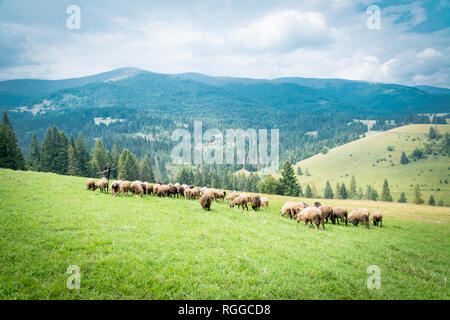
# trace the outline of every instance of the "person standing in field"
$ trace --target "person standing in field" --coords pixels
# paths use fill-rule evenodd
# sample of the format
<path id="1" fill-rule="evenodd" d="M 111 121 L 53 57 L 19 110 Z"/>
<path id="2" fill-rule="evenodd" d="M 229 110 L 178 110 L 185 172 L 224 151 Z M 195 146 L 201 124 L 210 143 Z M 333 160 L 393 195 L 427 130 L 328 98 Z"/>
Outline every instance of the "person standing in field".
<path id="1" fill-rule="evenodd" d="M 105 167 L 101 170 L 103 171 L 103 175 L 109 182 L 111 171 L 110 164 L 108 163 L 106 163 Z"/>

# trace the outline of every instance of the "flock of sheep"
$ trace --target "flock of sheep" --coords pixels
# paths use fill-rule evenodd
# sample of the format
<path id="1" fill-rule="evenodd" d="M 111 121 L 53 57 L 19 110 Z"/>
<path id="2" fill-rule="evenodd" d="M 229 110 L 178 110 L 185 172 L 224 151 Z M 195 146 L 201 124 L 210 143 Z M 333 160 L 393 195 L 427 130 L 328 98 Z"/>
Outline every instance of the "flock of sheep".
<path id="1" fill-rule="evenodd" d="M 269 202 L 268 198 L 257 195 L 252 196 L 245 193 L 240 193 L 233 191 L 227 195 L 225 190 L 195 187 L 191 185 L 151 183 L 138 181 L 133 182 L 117 180 L 112 182 L 111 187 L 111 195 L 118 196 L 122 194 L 129 195 L 155 195 L 161 197 L 184 197 L 187 199 L 200 199 L 200 204 L 204 210 L 210 210 L 212 202 L 220 199 L 224 202 L 230 202 L 230 208 L 236 207 L 248 210 L 248 204 L 250 203 L 253 210 L 258 210 L 262 207 L 268 208 Z M 297 222 L 304 221 L 305 227 L 309 223 L 316 226 L 317 230 L 321 225 L 324 230 L 324 224 L 331 220 L 332 224 L 344 222 L 347 227 L 349 221 L 356 226 L 360 223 L 364 223 L 366 228 L 370 228 L 370 212 L 366 209 L 361 208 L 353 210 L 349 216 L 347 208 L 341 207 L 332 207 L 328 205 L 323 205 L 317 202 L 310 206 L 303 202 L 294 202 L 290 201 L 285 203 L 281 210 L 281 215 L 297 220 Z M 109 181 L 103 178 L 95 182 L 95 179 L 88 179 L 86 185 L 88 190 L 94 190 L 98 189 L 102 192 L 109 193 Z M 383 215 L 377 211 L 372 214 L 373 225 L 382 227 Z"/>
<path id="2" fill-rule="evenodd" d="M 362 208 L 354 209 L 348 216 L 348 209 L 340 206 L 332 208 L 330 205 L 323 205 L 317 202 L 310 206 L 303 202 L 286 202 L 281 210 L 281 215 L 290 217 L 292 219 L 296 219 L 298 223 L 304 221 L 305 226 L 309 223 L 317 228 L 320 226 L 325 229 L 324 224 L 330 220 L 333 224 L 341 222 L 345 222 L 346 227 L 349 221 L 350 222 L 357 227 L 359 223 L 365 223 L 366 228 L 370 228 L 370 212 L 366 209 Z M 382 227 L 383 216 L 381 212 L 375 211 L 372 215 L 372 219 L 374 226 L 378 226 Z"/>

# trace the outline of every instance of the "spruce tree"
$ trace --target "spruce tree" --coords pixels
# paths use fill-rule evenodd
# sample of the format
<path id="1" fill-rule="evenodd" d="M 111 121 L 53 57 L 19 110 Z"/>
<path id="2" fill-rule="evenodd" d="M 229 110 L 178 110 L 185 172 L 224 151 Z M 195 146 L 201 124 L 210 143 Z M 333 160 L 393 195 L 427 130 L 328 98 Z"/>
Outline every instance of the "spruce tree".
<path id="1" fill-rule="evenodd" d="M 444 204 L 443 199 L 440 199 L 438 203 L 438 206 L 444 206 Z"/>
<path id="2" fill-rule="evenodd" d="M 76 151 L 78 163 L 79 173 L 82 176 L 89 176 L 90 171 L 89 173 L 90 156 L 87 145 L 86 141 L 82 133 L 83 132 L 79 132 L 76 142 Z"/>
<path id="3" fill-rule="evenodd" d="M 68 150 L 68 163 L 67 174 L 70 175 L 74 176 L 77 175 L 79 171 L 78 167 L 78 163 L 76 157 L 76 153 L 74 147 L 70 144 L 69 143 Z"/>
<path id="4" fill-rule="evenodd" d="M 111 155 L 112 157 L 111 168 L 114 169 L 111 173 L 114 178 L 117 178 L 117 172 L 118 164 L 121 152 L 122 152 L 120 146 L 116 141 L 113 146 Z M 150 181 L 154 181 L 154 179 Z"/>
<path id="5" fill-rule="evenodd" d="M 400 203 L 407 203 L 407 199 L 405 194 L 406 193 L 402 192 L 400 197 L 398 201 Z"/>
<path id="6" fill-rule="evenodd" d="M 409 161 L 405 153 L 403 151 L 401 157 L 400 162 L 401 164 L 405 165 L 409 163 Z"/>
<path id="7" fill-rule="evenodd" d="M 357 195 L 357 186 L 355 176 L 352 176 L 349 192 L 349 197 L 352 199 L 356 199 Z"/>
<path id="8" fill-rule="evenodd" d="M 292 166 L 289 161 L 286 161 L 283 166 L 281 173 L 282 177 L 280 181 L 283 186 L 285 195 L 293 196 L 297 196 L 301 194 L 301 189 L 298 183 Z"/>
<path id="9" fill-rule="evenodd" d="M 305 190 L 305 197 L 308 198 L 313 198 L 313 196 L 311 188 L 309 184 L 308 184 Z"/>
<path id="10" fill-rule="evenodd" d="M 340 199 L 347 199 L 348 197 L 348 193 L 346 188 L 345 183 L 342 183 L 342 184 L 339 189 L 340 197 Z"/>
<path id="11" fill-rule="evenodd" d="M 370 200 L 375 201 L 377 201 L 379 196 L 377 191 L 375 190 L 377 189 L 371 188 L 370 196 Z"/>
<path id="12" fill-rule="evenodd" d="M 428 201 L 428 205 L 435 206 L 435 200 L 433 195 L 430 195 L 430 197 Z"/>
<path id="13" fill-rule="evenodd" d="M 100 139 L 96 139 L 95 146 L 93 152 L 93 158 L 95 158 L 100 166 L 100 168 L 103 168 L 110 160 L 108 156 L 108 154 L 103 145 L 103 144 Z"/>
<path id="14" fill-rule="evenodd" d="M 29 158 L 31 169 L 35 171 L 40 171 L 41 169 L 40 161 L 41 153 L 41 147 L 36 133 L 33 134 L 32 142 L 30 146 L 30 158 Z"/>
<path id="15" fill-rule="evenodd" d="M 333 191 L 331 186 L 328 180 L 326 183 L 326 185 L 324 191 L 324 198 L 327 199 L 333 199 L 334 197 Z"/>
<path id="16" fill-rule="evenodd" d="M 414 203 L 417 204 L 423 204 L 424 202 L 424 200 L 422 198 L 422 194 L 420 188 L 420 187 L 417 183 L 414 190 Z"/>
<path id="17" fill-rule="evenodd" d="M 142 161 L 140 173 L 140 180 L 142 181 L 151 182 L 155 182 L 155 180 L 153 170 L 151 164 L 151 162 L 147 154 L 144 158 Z"/>
<path id="18" fill-rule="evenodd" d="M 337 199 L 341 199 L 340 186 L 339 182 L 336 183 L 336 184 L 334 193 Z"/>
<path id="19" fill-rule="evenodd" d="M 10 119 L 5 111 L 3 115 L 2 122 L 0 125 L 0 167 L 12 169 L 17 170 L 25 170 L 25 161 L 22 153 L 18 145 L 16 136 L 13 129 Z"/>
<path id="20" fill-rule="evenodd" d="M 385 179 L 383 185 L 381 193 L 381 201 L 392 202 L 393 200 L 390 191 L 389 185 L 387 179 Z"/>

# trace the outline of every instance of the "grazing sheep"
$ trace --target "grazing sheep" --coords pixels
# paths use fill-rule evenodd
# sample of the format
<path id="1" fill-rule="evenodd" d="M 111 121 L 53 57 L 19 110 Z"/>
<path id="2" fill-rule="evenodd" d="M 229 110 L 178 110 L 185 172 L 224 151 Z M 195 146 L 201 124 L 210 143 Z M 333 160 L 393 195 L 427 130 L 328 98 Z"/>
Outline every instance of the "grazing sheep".
<path id="1" fill-rule="evenodd" d="M 370 214 L 368 210 L 363 208 L 359 208 L 352 211 L 348 218 L 348 221 L 353 223 L 353 225 L 358 226 L 359 222 L 365 223 L 366 224 L 366 228 L 370 229 L 370 224 L 369 220 Z"/>
<path id="2" fill-rule="evenodd" d="M 190 199 L 191 197 L 191 189 L 189 188 L 185 188 L 184 191 L 184 196 L 186 199 Z"/>
<path id="3" fill-rule="evenodd" d="M 382 213 L 378 211 L 375 211 L 372 216 L 372 218 L 374 226 L 377 226 L 379 223 L 381 228 L 382 227 L 383 217 Z"/>
<path id="4" fill-rule="evenodd" d="M 191 189 L 191 193 L 190 194 L 191 198 L 197 199 L 195 198 L 200 198 L 201 194 L 201 189 L 199 187 L 195 187 Z"/>
<path id="5" fill-rule="evenodd" d="M 327 224 L 328 222 L 329 217 L 331 220 L 333 213 L 333 208 L 331 206 L 327 205 L 322 205 L 318 207 L 321 210 L 323 218 Z"/>
<path id="6" fill-rule="evenodd" d="M 130 184 L 128 182 L 124 181 L 123 181 L 119 184 L 119 188 L 118 195 L 119 195 L 123 193 L 129 194 L 128 193 L 130 189 Z"/>
<path id="7" fill-rule="evenodd" d="M 157 183 L 153 185 L 153 193 L 154 195 L 158 195 L 159 187 L 160 189 L 161 185 Z"/>
<path id="8" fill-rule="evenodd" d="M 261 197 L 260 199 L 259 195 L 256 195 L 252 197 L 251 202 L 252 209 L 256 211 L 260 209 L 261 205 Z"/>
<path id="9" fill-rule="evenodd" d="M 286 215 L 290 216 L 290 214 L 291 208 L 294 203 L 295 202 L 289 201 L 285 203 L 281 209 L 280 214 L 281 212 L 281 216 L 285 216 Z"/>
<path id="10" fill-rule="evenodd" d="M 348 225 L 348 212 L 347 208 L 341 207 L 338 206 L 338 207 L 333 208 L 332 214 L 331 216 L 331 220 L 334 225 L 337 220 L 338 225 L 340 220 L 344 221 L 346 226 Z"/>
<path id="11" fill-rule="evenodd" d="M 218 199 L 222 199 L 223 201 L 224 202 L 225 202 L 226 192 L 225 190 L 217 190 L 216 199 L 216 200 Z"/>
<path id="12" fill-rule="evenodd" d="M 98 180 L 96 184 L 95 185 L 96 188 L 100 189 L 101 192 L 104 192 L 109 193 L 109 183 L 107 179 L 103 178 L 99 180 Z"/>
<path id="13" fill-rule="evenodd" d="M 319 208 L 321 205 L 321 203 L 319 202 L 315 202 L 314 205 L 315 207 Z"/>
<path id="14" fill-rule="evenodd" d="M 201 196 L 200 201 L 200 203 L 203 209 L 206 210 L 210 211 L 211 206 L 212 202 L 212 197 L 211 193 L 207 192 L 206 192 Z"/>
<path id="15" fill-rule="evenodd" d="M 120 183 L 123 181 L 119 180 L 116 180 L 118 181 L 114 181 L 111 185 L 111 191 L 112 195 L 116 196 L 118 194 L 119 190 Z"/>
<path id="16" fill-rule="evenodd" d="M 151 195 L 153 192 L 153 186 L 154 188 L 153 184 L 152 184 L 145 182 L 146 186 L 146 194 Z"/>
<path id="17" fill-rule="evenodd" d="M 89 190 L 95 191 L 96 189 L 96 184 L 94 180 L 95 179 L 88 179 L 86 183 L 86 187 L 88 191 Z"/>
<path id="18" fill-rule="evenodd" d="M 168 188 L 167 192 L 167 196 L 173 196 L 173 197 L 177 196 L 177 187 L 173 185 L 169 185 Z"/>
<path id="19" fill-rule="evenodd" d="M 309 221 L 311 225 L 315 224 L 316 228 L 319 229 L 319 225 L 321 225 L 323 230 L 325 230 L 324 223 L 324 219 L 322 215 L 322 213 L 320 209 L 314 206 L 313 206 L 303 209 L 297 216 L 297 222 L 304 221 L 304 224 L 306 227 Z"/>
<path id="20" fill-rule="evenodd" d="M 178 186 L 177 187 L 177 193 L 178 197 L 184 197 L 184 190 L 185 190 L 184 186 L 180 185 Z"/>
<path id="21" fill-rule="evenodd" d="M 232 191 L 226 198 L 226 202 L 232 201 L 237 197 L 239 196 L 239 193 L 235 191 Z"/>
<path id="22" fill-rule="evenodd" d="M 236 205 L 239 207 L 237 208 L 242 208 L 243 211 L 245 207 L 246 208 L 248 212 L 247 198 L 244 196 L 243 198 L 242 195 L 234 199 L 230 205 L 230 208 L 232 208 Z"/>
<path id="23" fill-rule="evenodd" d="M 262 197 L 261 200 L 261 206 L 266 207 L 266 211 L 268 209 L 269 201 L 267 197 Z"/>
<path id="24" fill-rule="evenodd" d="M 133 195 L 140 195 L 142 197 L 144 193 L 144 189 L 142 187 L 142 183 L 139 181 L 135 181 L 130 184 L 130 191 L 131 191 Z"/>

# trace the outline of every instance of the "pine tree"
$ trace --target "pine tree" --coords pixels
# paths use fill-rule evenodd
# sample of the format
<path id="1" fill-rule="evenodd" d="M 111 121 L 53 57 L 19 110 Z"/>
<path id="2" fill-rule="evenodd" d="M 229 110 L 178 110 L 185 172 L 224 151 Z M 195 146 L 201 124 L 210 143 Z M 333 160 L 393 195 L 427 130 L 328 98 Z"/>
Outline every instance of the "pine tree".
<path id="1" fill-rule="evenodd" d="M 68 163 L 67 174 L 70 175 L 74 176 L 77 175 L 79 171 L 78 167 L 78 163 L 76 157 L 76 153 L 74 147 L 70 144 L 69 143 L 68 150 Z"/>
<path id="2" fill-rule="evenodd" d="M 371 200 L 372 188 L 370 185 L 367 185 L 366 189 L 365 198 L 367 200 Z"/>
<path id="3" fill-rule="evenodd" d="M 76 148 L 75 148 L 77 156 L 79 172 L 79 175 L 84 176 L 89 176 L 90 170 L 89 171 L 90 160 L 90 156 L 85 138 L 81 132 L 79 132 L 76 142 Z"/>
<path id="4" fill-rule="evenodd" d="M 337 199 L 341 199 L 340 196 L 341 195 L 340 192 L 340 185 L 338 181 L 336 184 L 334 193 Z"/>
<path id="5" fill-rule="evenodd" d="M 370 196 L 370 200 L 375 201 L 377 201 L 379 196 L 377 191 L 373 188 L 371 188 Z"/>
<path id="6" fill-rule="evenodd" d="M 433 195 L 430 195 L 430 197 L 428 201 L 428 205 L 435 206 L 435 200 Z"/>
<path id="7" fill-rule="evenodd" d="M 109 162 L 109 158 L 107 153 L 100 139 L 96 139 L 95 146 L 93 152 L 93 158 L 95 158 L 100 166 L 100 168 L 102 168 Z"/>
<path id="8" fill-rule="evenodd" d="M 363 199 L 364 196 L 362 187 L 359 187 L 358 195 L 358 199 Z"/>
<path id="9" fill-rule="evenodd" d="M 117 142 L 115 142 L 112 149 L 112 152 L 111 157 L 112 155 L 111 168 L 114 169 L 111 173 L 114 178 L 117 178 L 117 172 L 118 164 L 121 152 L 122 152 L 120 146 Z M 154 179 L 150 181 L 154 181 Z"/>
<path id="10" fill-rule="evenodd" d="M 346 188 L 345 183 L 342 183 L 342 184 L 339 189 L 340 197 L 340 199 L 347 199 L 348 197 L 348 193 Z"/>
<path id="11" fill-rule="evenodd" d="M 18 145 L 16 136 L 13 129 L 10 119 L 5 111 L 3 115 L 2 122 L 0 125 L 0 167 L 12 169 L 17 170 L 25 170 L 25 161 L 22 153 Z"/>
<path id="12" fill-rule="evenodd" d="M 407 203 L 407 199 L 405 194 L 406 193 L 402 192 L 400 197 L 398 201 L 400 203 Z"/>
<path id="13" fill-rule="evenodd" d="M 423 204 L 424 202 L 424 200 L 422 198 L 422 194 L 420 188 L 421 187 L 417 184 L 415 187 L 414 192 L 414 203 L 417 204 Z"/>
<path id="14" fill-rule="evenodd" d="M 383 185 L 381 193 L 381 201 L 392 202 L 393 200 L 390 191 L 389 185 L 387 179 L 385 179 Z"/>
<path id="15" fill-rule="evenodd" d="M 349 192 L 349 196 L 351 199 L 355 199 L 357 195 L 357 186 L 355 176 L 352 176 Z"/>
<path id="16" fill-rule="evenodd" d="M 35 171 L 40 171 L 41 169 L 40 161 L 41 153 L 41 147 L 36 133 L 33 134 L 32 142 L 30 146 L 30 158 L 29 158 L 31 169 Z"/>
<path id="17" fill-rule="evenodd" d="M 48 172 L 52 172 L 60 174 L 66 174 L 68 165 L 68 154 L 67 150 L 68 146 L 68 140 L 64 132 L 58 130 L 56 126 L 47 129 L 46 136 L 43 143 L 41 155 L 41 162 L 42 170 Z"/>
<path id="18" fill-rule="evenodd" d="M 444 206 L 444 203 L 442 199 L 440 199 L 438 203 L 438 206 Z"/>
<path id="19" fill-rule="evenodd" d="M 328 180 L 326 183 L 326 185 L 324 191 L 324 198 L 327 199 L 333 199 L 334 197 L 333 191 L 331 186 Z"/>
<path id="20" fill-rule="evenodd" d="M 305 197 L 308 198 L 313 198 L 313 196 L 311 188 L 309 184 L 308 184 L 305 190 Z"/>
<path id="21" fill-rule="evenodd" d="M 303 175 L 303 173 L 301 167 L 299 167 L 301 166 L 297 167 L 297 175 L 300 175 L 298 176 Z"/>
<path id="22" fill-rule="evenodd" d="M 132 153 L 128 150 L 124 148 L 119 158 L 118 171 L 118 179 L 122 180 L 126 180 L 130 181 L 137 180 L 139 175 L 139 167 L 136 159 Z"/>
<path id="23" fill-rule="evenodd" d="M 140 173 L 140 180 L 142 181 L 151 182 L 155 182 L 155 180 L 153 170 L 151 164 L 151 162 L 147 154 L 144 158 L 142 161 Z"/>
<path id="24" fill-rule="evenodd" d="M 296 196 L 300 195 L 301 193 L 301 189 L 298 183 L 292 166 L 289 161 L 286 161 L 283 166 L 281 173 L 282 177 L 280 181 L 283 186 L 285 195 Z"/>
<path id="25" fill-rule="evenodd" d="M 408 164 L 409 162 L 409 161 L 405 153 L 403 151 L 402 153 L 400 163 L 404 165 Z"/>

